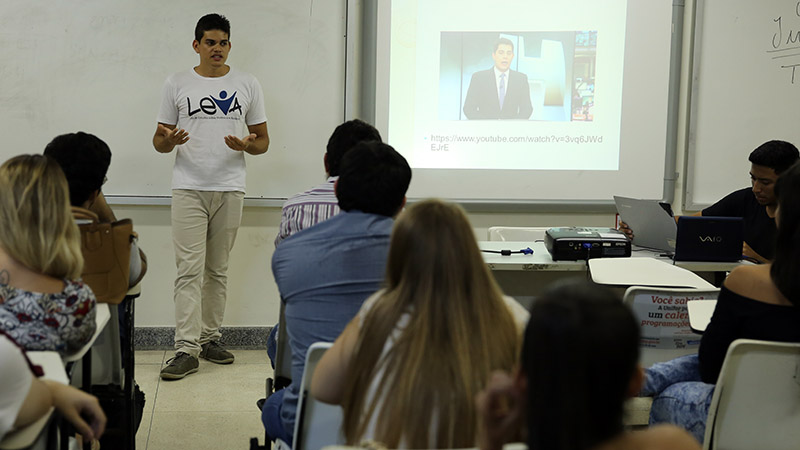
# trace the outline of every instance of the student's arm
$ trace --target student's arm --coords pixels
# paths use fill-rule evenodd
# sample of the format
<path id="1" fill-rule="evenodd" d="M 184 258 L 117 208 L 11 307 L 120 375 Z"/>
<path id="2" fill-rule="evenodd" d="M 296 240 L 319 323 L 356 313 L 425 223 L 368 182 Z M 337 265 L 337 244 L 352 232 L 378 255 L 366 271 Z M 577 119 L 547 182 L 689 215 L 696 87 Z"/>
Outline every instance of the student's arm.
<path id="1" fill-rule="evenodd" d="M 750 260 L 754 262 L 762 263 L 763 264 L 771 262 L 770 260 L 764 257 L 759 254 L 754 250 L 745 242 L 743 242 L 743 249 L 742 254 L 745 258 Z"/>
<path id="2" fill-rule="evenodd" d="M 42 380 L 34 378 L 24 402 L 18 413 L 14 424 L 15 428 L 23 427 L 35 421 L 47 413 L 50 407 L 54 406 L 64 418 L 70 422 L 80 434 L 89 440 L 97 439 L 103 434 L 106 422 L 106 417 L 96 397 L 67 385 L 49 380 Z"/>
<path id="3" fill-rule="evenodd" d="M 109 223 L 114 222 L 117 220 L 115 215 L 105 199 L 103 194 L 101 191 L 89 207 L 90 211 L 94 212 L 98 217 L 98 221 L 102 223 Z"/>
<path id="4" fill-rule="evenodd" d="M 18 412 L 13 425 L 14 429 L 22 428 L 34 422 L 47 413 L 53 402 L 50 390 L 40 379 L 33 378 L 27 394 Z"/>
<path id="5" fill-rule="evenodd" d="M 227 146 L 233 150 L 246 152 L 253 155 L 257 155 L 265 153 L 268 149 L 269 145 L 269 136 L 266 122 L 247 126 L 250 133 L 247 137 L 241 139 L 232 135 L 226 136 L 224 139 Z"/>
<path id="6" fill-rule="evenodd" d="M 47 385 L 52 395 L 53 405 L 65 419 L 69 421 L 84 438 L 89 440 L 98 439 L 103 434 L 107 419 L 101 407 L 97 398 L 71 386 L 48 380 L 42 380 L 43 384 Z"/>
<path id="7" fill-rule="evenodd" d="M 478 449 L 483 450 L 501 450 L 504 444 L 521 440 L 521 431 L 526 401 L 525 394 L 511 376 L 501 370 L 492 373 L 485 389 L 476 396 L 476 407 L 478 415 Z"/>
<path id="8" fill-rule="evenodd" d="M 359 325 L 360 317 L 356 315 L 350 322 L 328 351 L 326 351 L 316 368 L 312 378 L 311 389 L 311 394 L 320 401 L 331 404 L 342 404 L 347 375 L 354 353 L 359 333 Z"/>
<path id="9" fill-rule="evenodd" d="M 156 150 L 161 153 L 168 153 L 172 151 L 176 145 L 181 145 L 185 143 L 189 140 L 189 136 L 186 130 L 176 128 L 176 125 L 172 125 L 159 122 L 153 138 L 153 145 Z"/>

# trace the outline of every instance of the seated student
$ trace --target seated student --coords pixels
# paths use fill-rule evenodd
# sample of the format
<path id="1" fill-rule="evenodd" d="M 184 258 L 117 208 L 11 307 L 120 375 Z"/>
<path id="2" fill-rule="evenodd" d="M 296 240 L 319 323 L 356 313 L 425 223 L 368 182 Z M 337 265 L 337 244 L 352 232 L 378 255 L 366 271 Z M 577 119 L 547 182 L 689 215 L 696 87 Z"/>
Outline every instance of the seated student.
<path id="1" fill-rule="evenodd" d="M 711 206 L 694 215 L 711 216 L 740 217 L 744 218 L 744 234 L 743 255 L 758 262 L 764 263 L 772 259 L 774 254 L 776 229 L 775 220 L 776 199 L 773 191 L 775 183 L 781 173 L 797 162 L 800 157 L 797 148 L 792 144 L 784 141 L 772 140 L 761 145 L 750 153 L 749 158 L 751 165 L 750 175 L 752 188 L 744 188 L 733 192 Z M 623 222 L 620 227 L 632 239 L 633 231 Z"/>
<path id="2" fill-rule="evenodd" d="M 530 449 L 564 450 L 641 449 L 700 450 L 698 443 L 685 431 L 670 425 L 655 426 L 640 432 L 625 431 L 623 423 L 624 401 L 638 392 L 642 382 L 642 370 L 639 364 L 639 327 L 632 313 L 614 293 L 592 284 L 571 282 L 554 285 L 533 304 L 530 321 L 526 329 L 520 365 L 513 378 L 503 372 L 493 374 L 488 387 L 477 398 L 479 414 L 479 449 L 484 450 L 500 450 L 504 443 L 526 440 Z"/>
<path id="3" fill-rule="evenodd" d="M 111 223 L 117 220 L 113 212 L 106 202 L 101 189 L 105 181 L 111 158 L 111 151 L 106 143 L 94 135 L 82 132 L 59 135 L 47 145 L 44 151 L 44 155 L 55 160 L 61 167 L 66 177 L 69 188 L 70 199 L 74 214 L 82 209 L 95 213 L 101 223 Z M 129 272 L 129 286 L 133 286 L 139 283 L 146 272 L 147 267 L 145 254 L 138 248 L 136 239 L 131 245 Z"/>
<path id="4" fill-rule="evenodd" d="M 471 425 L 476 423 L 475 395 L 484 387 L 492 370 L 511 370 L 516 361 L 528 312 L 512 298 L 504 297 L 485 264 L 465 213 L 459 206 L 437 200 L 428 200 L 413 205 L 399 215 L 392 237 L 386 273 L 386 288 L 371 296 L 319 363 L 313 377 L 311 393 L 321 401 L 343 405 L 344 412 L 343 432 L 348 444 L 356 445 L 365 440 L 374 440 L 390 448 L 471 448 L 476 444 L 475 430 Z"/>
<path id="5" fill-rule="evenodd" d="M 378 131 L 371 125 L 358 119 L 354 119 L 343 123 L 336 127 L 329 139 L 324 157 L 324 165 L 328 177 L 325 183 L 320 184 L 304 192 L 289 197 L 282 207 L 281 220 L 278 235 L 275 240 L 275 247 L 288 237 L 304 229 L 308 228 L 332 217 L 341 211 L 334 190 L 334 184 L 339 177 L 339 169 L 342 157 L 354 146 L 361 142 L 375 141 L 380 142 L 381 137 Z M 277 351 L 277 332 L 280 326 L 276 324 L 272 329 L 267 340 L 267 349 L 270 361 L 274 363 Z"/>
<path id="6" fill-rule="evenodd" d="M 27 350 L 51 350 L 66 354 L 76 351 L 90 340 L 95 330 L 95 298 L 91 290 L 79 280 L 83 262 L 78 229 L 70 213 L 66 180 L 57 163 L 43 155 L 22 155 L 10 159 L 0 166 L 0 328 Z"/>
<path id="7" fill-rule="evenodd" d="M 33 369 L 23 350 L 18 347 L 15 342 L 0 333 L 0 383 L 0 441 L 9 432 L 26 426 L 34 422 L 48 412 L 51 407 L 55 407 L 62 416 L 71 423 L 80 434 L 87 440 L 99 439 L 103 434 L 106 422 L 106 417 L 96 398 L 73 387 L 49 380 L 41 380 L 34 376 Z"/>
<path id="8" fill-rule="evenodd" d="M 800 162 L 779 176 L 774 188 L 777 204 L 776 221 L 778 226 L 774 259 L 771 263 L 753 266 L 740 266 L 731 271 L 723 285 L 711 320 L 703 334 L 698 354 L 681 357 L 668 362 L 657 364 L 647 370 L 647 378 L 642 395 L 655 395 L 651 410 L 650 423 L 668 422 L 682 425 L 702 441 L 705 430 L 706 419 L 716 381 L 729 346 L 734 340 L 743 338 L 775 341 L 800 342 L 800 230 Z"/>
<path id="9" fill-rule="evenodd" d="M 336 127 L 328 141 L 325 154 L 323 160 L 327 178 L 326 182 L 318 185 L 304 192 L 289 197 L 282 207 L 281 221 L 278 235 L 275 240 L 276 246 L 289 236 L 311 226 L 328 219 L 339 213 L 338 201 L 335 194 L 333 186 L 339 175 L 339 169 L 342 158 L 347 151 L 360 142 L 369 141 L 381 141 L 381 137 L 377 129 L 365 122 L 358 119 L 354 119 L 343 123 Z"/>
<path id="10" fill-rule="evenodd" d="M 342 213 L 289 237 L 276 248 L 272 261 L 273 274 L 285 306 L 286 331 L 292 355 L 292 382 L 287 388 L 276 392 L 268 398 L 262 409 L 262 421 L 271 440 L 278 438 L 291 444 L 294 427 L 298 396 L 308 347 L 318 341 L 332 342 L 356 314 L 364 300 L 379 289 L 383 281 L 393 218 L 405 205 L 405 194 L 411 180 L 411 170 L 406 160 L 389 145 L 374 141 L 360 143 L 346 153 L 341 162 L 340 177 L 334 186 Z"/>

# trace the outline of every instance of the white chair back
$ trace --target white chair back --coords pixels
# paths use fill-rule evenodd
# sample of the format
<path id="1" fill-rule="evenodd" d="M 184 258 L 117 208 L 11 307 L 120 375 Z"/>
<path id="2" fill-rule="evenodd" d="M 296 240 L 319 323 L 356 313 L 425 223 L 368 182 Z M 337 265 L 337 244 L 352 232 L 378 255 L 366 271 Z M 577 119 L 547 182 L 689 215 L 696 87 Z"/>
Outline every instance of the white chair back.
<path id="1" fill-rule="evenodd" d="M 293 441 L 293 450 L 319 450 L 327 445 L 345 444 L 341 429 L 343 414 L 341 407 L 320 402 L 311 395 L 309 391 L 314 369 L 324 353 L 331 347 L 332 343 L 318 342 L 311 345 L 307 350 L 305 366 L 300 388 Z"/>
<path id="2" fill-rule="evenodd" d="M 727 450 L 752 449 L 770 450 L 797 449 L 800 445 L 800 343 L 787 343 L 741 339 L 735 341 L 729 346 L 711 402 L 704 441 L 704 449 L 723 449 Z"/>
<path id="3" fill-rule="evenodd" d="M 643 367 L 648 367 L 657 362 L 664 362 L 679 356 L 696 353 L 699 347 L 701 337 L 690 329 L 687 302 L 694 300 L 705 300 L 716 299 L 719 294 L 719 289 L 668 288 L 632 286 L 626 290 L 623 301 L 631 307 L 640 325 L 641 335 L 641 356 L 640 361 Z"/>
<path id="4" fill-rule="evenodd" d="M 552 227 L 517 227 L 493 226 L 488 229 L 488 241 L 515 241 L 526 242 L 543 241 L 547 230 Z"/>

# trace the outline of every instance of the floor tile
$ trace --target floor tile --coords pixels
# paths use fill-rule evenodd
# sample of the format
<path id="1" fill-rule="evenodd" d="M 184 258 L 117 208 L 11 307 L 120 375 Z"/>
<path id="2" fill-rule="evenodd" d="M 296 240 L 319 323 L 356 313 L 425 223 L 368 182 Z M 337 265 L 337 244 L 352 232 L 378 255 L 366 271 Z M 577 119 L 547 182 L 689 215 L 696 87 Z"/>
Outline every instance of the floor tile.
<path id="1" fill-rule="evenodd" d="M 165 350 L 136 350 L 135 353 L 135 365 L 148 364 L 155 364 L 160 365 L 165 359 Z"/>
<path id="2" fill-rule="evenodd" d="M 142 417 L 142 420 L 136 435 L 136 450 L 147 450 L 148 439 L 150 432 L 152 416 L 152 413 L 145 412 Z"/>
<path id="3" fill-rule="evenodd" d="M 273 372 L 268 364 L 241 364 L 219 365 L 201 360 L 198 372 L 180 380 L 170 381 L 161 380 L 158 386 L 157 401 L 155 405 L 155 413 L 172 411 L 201 412 L 216 412 L 251 411 L 257 415 L 256 400 L 265 396 L 265 379 Z"/>
<path id="4" fill-rule="evenodd" d="M 157 397 L 157 391 L 160 379 L 159 377 L 160 365 L 145 364 L 141 365 L 137 364 L 135 367 L 135 379 L 140 388 L 145 394 L 145 404 L 144 413 L 152 413 Z"/>
<path id="5" fill-rule="evenodd" d="M 263 444 L 264 430 L 258 413 L 254 406 L 252 412 L 154 412 L 148 448 L 156 450 L 165 449 L 190 449 L 194 450 L 245 449 L 249 447 L 249 438 L 258 437 Z"/>
<path id="6" fill-rule="evenodd" d="M 243 350 L 233 349 L 229 350 L 234 354 L 235 358 L 234 364 L 269 364 L 269 360 L 267 355 L 266 350 Z"/>

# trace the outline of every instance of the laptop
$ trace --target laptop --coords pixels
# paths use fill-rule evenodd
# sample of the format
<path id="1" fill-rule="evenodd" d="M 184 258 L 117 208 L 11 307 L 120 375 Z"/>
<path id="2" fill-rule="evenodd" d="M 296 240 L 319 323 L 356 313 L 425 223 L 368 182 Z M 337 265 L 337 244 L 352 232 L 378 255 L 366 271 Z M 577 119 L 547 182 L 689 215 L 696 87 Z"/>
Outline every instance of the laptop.
<path id="1" fill-rule="evenodd" d="M 677 243 L 674 256 L 674 261 L 698 261 L 731 262 L 739 261 L 742 255 L 744 223 L 742 218 L 734 217 L 692 216 L 679 216 L 677 228 Z"/>
<path id="2" fill-rule="evenodd" d="M 669 252 L 675 251 L 676 243 L 676 224 L 669 204 L 653 200 L 646 200 L 614 196 L 617 211 L 621 218 L 634 232 L 633 245 Z"/>

